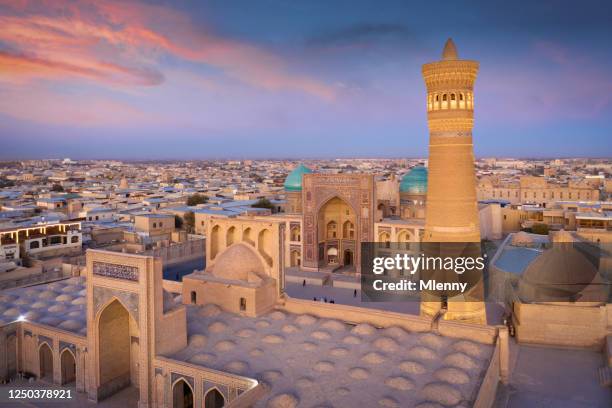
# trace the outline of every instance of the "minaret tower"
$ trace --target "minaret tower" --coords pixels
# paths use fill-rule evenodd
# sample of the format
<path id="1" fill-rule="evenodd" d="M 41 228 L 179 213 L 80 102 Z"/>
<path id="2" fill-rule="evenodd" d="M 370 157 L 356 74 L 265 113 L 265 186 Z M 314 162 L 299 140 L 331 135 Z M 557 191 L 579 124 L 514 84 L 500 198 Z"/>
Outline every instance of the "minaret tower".
<path id="1" fill-rule="evenodd" d="M 477 204 L 472 135 L 474 102 L 473 88 L 478 72 L 479 64 L 475 61 L 459 59 L 456 47 L 452 39 L 448 39 L 444 47 L 441 61 L 424 64 L 422 71 L 427 90 L 427 106 L 428 124 L 430 133 L 429 146 L 428 185 L 424 242 L 443 243 L 474 243 L 468 251 L 472 252 L 480 245 L 480 233 Z M 482 300 L 482 274 L 477 284 L 470 283 L 470 293 L 461 295 L 459 302 L 448 299 L 448 308 L 443 318 L 485 323 L 486 319 L 484 304 Z M 421 313 L 428 315 L 436 315 L 445 300 L 433 299 L 433 301 L 424 301 L 421 305 Z"/>

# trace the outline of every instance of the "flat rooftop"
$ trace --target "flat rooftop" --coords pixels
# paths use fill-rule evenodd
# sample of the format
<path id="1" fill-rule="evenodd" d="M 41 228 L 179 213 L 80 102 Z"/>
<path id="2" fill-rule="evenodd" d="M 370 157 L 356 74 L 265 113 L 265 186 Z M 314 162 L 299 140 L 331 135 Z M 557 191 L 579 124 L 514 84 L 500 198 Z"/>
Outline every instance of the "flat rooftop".
<path id="1" fill-rule="evenodd" d="M 392 407 L 415 406 L 423 402 L 471 406 L 476 396 L 494 347 L 466 340 L 446 338 L 432 333 L 411 333 L 397 327 L 382 329 L 365 324 L 351 325 L 340 321 L 274 311 L 257 318 L 244 317 L 222 311 L 217 305 L 195 306 L 187 305 L 188 347 L 168 357 L 175 359 L 256 379 L 265 384 L 271 391 L 256 403 L 255 407 L 280 406 L 291 400 L 302 406 L 383 406 Z"/>

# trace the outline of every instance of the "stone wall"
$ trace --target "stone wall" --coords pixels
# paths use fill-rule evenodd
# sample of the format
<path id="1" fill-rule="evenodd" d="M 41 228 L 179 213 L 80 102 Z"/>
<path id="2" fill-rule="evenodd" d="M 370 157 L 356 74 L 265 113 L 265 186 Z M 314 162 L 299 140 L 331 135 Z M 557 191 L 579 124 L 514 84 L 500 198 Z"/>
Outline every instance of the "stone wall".
<path id="1" fill-rule="evenodd" d="M 515 301 L 513 305 L 513 321 L 516 328 L 518 342 L 570 347 L 580 347 L 598 350 L 602 350 L 606 336 L 612 334 L 612 326 L 610 322 L 612 314 L 612 304 L 600 306 L 591 306 L 585 303 L 563 304 L 528 304 Z"/>

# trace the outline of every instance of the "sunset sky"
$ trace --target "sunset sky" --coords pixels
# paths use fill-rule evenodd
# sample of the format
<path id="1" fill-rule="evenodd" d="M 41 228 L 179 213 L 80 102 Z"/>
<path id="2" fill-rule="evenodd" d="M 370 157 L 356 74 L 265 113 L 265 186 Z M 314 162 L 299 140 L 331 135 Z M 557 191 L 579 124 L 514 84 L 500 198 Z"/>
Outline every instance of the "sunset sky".
<path id="1" fill-rule="evenodd" d="M 53 1 L 0 0 L 0 159 L 70 157 L 74 158 L 191 159 L 203 158 L 418 157 L 427 156 L 425 89 L 421 76 L 421 64 L 439 59 L 445 39 L 453 37 L 461 57 L 480 61 L 480 72 L 475 89 L 475 151 L 477 156 L 559 157 L 572 156 L 612 157 L 612 2 L 577 1 L 489 2 L 429 2 L 337 0 L 159 1 Z"/>

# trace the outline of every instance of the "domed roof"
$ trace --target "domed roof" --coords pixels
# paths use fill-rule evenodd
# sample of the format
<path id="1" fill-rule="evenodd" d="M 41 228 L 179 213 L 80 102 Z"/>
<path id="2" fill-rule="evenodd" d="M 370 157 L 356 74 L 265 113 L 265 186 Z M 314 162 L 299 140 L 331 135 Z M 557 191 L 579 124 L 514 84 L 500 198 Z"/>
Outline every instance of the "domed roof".
<path id="1" fill-rule="evenodd" d="M 555 244 L 549 249 L 545 251 L 527 266 L 519 282 L 519 297 L 525 302 L 564 302 L 580 300 L 594 302 L 605 301 L 606 295 L 602 290 L 601 279 L 597 268 L 584 254 L 569 243 Z"/>
<path id="2" fill-rule="evenodd" d="M 312 170 L 306 167 L 302 164 L 298 165 L 287 177 L 284 183 L 284 187 L 285 191 L 292 191 L 294 192 L 302 190 L 302 179 L 304 174 L 312 173 Z"/>
<path id="3" fill-rule="evenodd" d="M 251 282 L 259 282 L 263 279 L 259 276 L 264 274 L 264 266 L 260 259 L 251 247 L 243 243 L 239 243 L 233 245 L 219 255 L 212 267 L 212 275 L 219 278 L 231 280 L 235 280 Z"/>
<path id="4" fill-rule="evenodd" d="M 404 192 L 416 194 L 424 194 L 427 192 L 427 188 L 428 170 L 422 166 L 418 166 L 413 168 L 407 173 L 402 177 L 400 184 L 400 192 Z"/>

